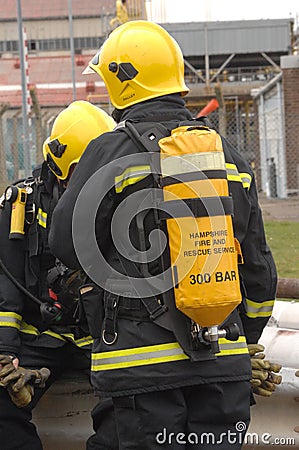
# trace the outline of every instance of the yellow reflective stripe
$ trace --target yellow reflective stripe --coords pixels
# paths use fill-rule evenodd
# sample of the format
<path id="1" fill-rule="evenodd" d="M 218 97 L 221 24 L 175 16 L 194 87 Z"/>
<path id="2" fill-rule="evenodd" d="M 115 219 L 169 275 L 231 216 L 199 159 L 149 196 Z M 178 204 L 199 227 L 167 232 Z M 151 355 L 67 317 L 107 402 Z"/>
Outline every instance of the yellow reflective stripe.
<path id="1" fill-rule="evenodd" d="M 164 344 L 154 346 L 142 347 L 99 353 L 92 353 L 91 359 L 92 357 L 91 370 L 94 371 L 99 371 L 119 369 L 142 366 L 146 365 L 171 362 L 189 359 L 177 342 Z M 220 338 L 219 341 L 220 352 L 216 354 L 217 357 L 248 354 L 248 349 L 246 339 L 243 335 L 236 341 L 231 341 L 224 338 Z"/>
<path id="2" fill-rule="evenodd" d="M 66 338 L 71 340 L 76 346 L 81 347 L 92 344 L 93 340 L 91 336 L 87 336 L 79 339 L 75 339 L 74 335 L 71 333 L 63 333 L 62 336 Z"/>
<path id="3" fill-rule="evenodd" d="M 183 360 L 190 358 L 185 354 L 180 346 L 177 342 L 164 344 L 159 345 L 127 349 L 100 353 L 93 353 L 92 358 L 91 371 L 99 371 L 117 369 L 132 367 Z"/>
<path id="4" fill-rule="evenodd" d="M 246 315 L 251 318 L 264 317 L 269 317 L 271 316 L 275 300 L 272 300 L 264 301 L 260 303 L 252 301 L 253 300 L 246 299 Z"/>
<path id="5" fill-rule="evenodd" d="M 115 189 L 116 193 L 121 193 L 125 187 L 129 185 L 134 184 L 143 179 L 151 173 L 151 169 L 149 165 L 143 165 L 139 166 L 133 166 L 128 168 L 120 175 L 116 177 L 115 178 Z"/>
<path id="6" fill-rule="evenodd" d="M 15 328 L 20 329 L 22 319 L 21 315 L 18 314 L 13 312 L 0 312 L 0 326 L 4 326 L 11 327 Z"/>
<path id="7" fill-rule="evenodd" d="M 90 336 L 86 336 L 86 337 L 75 340 L 76 345 L 79 347 L 83 347 L 87 345 L 91 345 L 93 342 L 93 338 Z"/>
<path id="8" fill-rule="evenodd" d="M 227 173 L 227 177 L 229 181 L 234 181 L 241 182 L 241 179 L 239 173 L 235 164 L 225 163 Z"/>
<path id="9" fill-rule="evenodd" d="M 20 332 L 25 334 L 38 335 L 39 333 L 37 331 L 23 328 L 19 330 L 21 331 Z"/>
<path id="10" fill-rule="evenodd" d="M 246 340 L 245 336 L 240 336 L 237 341 L 231 341 L 224 338 L 220 338 L 219 340 L 219 344 L 220 352 L 215 355 L 217 356 L 224 356 L 235 355 L 246 354 L 248 353 L 248 349 Z"/>
<path id="11" fill-rule="evenodd" d="M 28 324 L 24 321 L 22 321 L 21 326 L 21 327 L 20 331 L 27 334 L 37 335 L 40 334 L 40 333 L 37 328 L 32 325 Z"/>
<path id="12" fill-rule="evenodd" d="M 46 331 L 41 333 L 37 330 L 23 328 L 19 331 L 25 334 L 29 334 L 37 336 L 46 335 L 48 335 L 56 339 L 57 339 L 61 340 L 65 342 L 65 339 L 60 335 L 56 333 L 50 331 Z"/>
<path id="13" fill-rule="evenodd" d="M 37 218 L 38 224 L 45 228 L 46 228 L 47 224 L 47 213 L 45 212 L 40 208 L 38 209 Z"/>
<path id="14" fill-rule="evenodd" d="M 38 329 L 32 325 L 25 323 L 27 322 L 22 322 L 20 331 L 23 333 L 27 334 L 36 335 L 48 335 L 55 338 L 60 340 L 65 341 L 64 337 L 59 334 L 49 330 L 40 333 Z"/>
<path id="15" fill-rule="evenodd" d="M 228 181 L 234 181 L 242 183 L 243 187 L 245 188 L 249 188 L 251 184 L 252 178 L 250 174 L 246 173 L 239 173 L 236 164 L 226 163 L 227 177 Z"/>
<path id="16" fill-rule="evenodd" d="M 73 334 L 69 333 L 69 334 L 65 333 L 59 334 L 52 331 L 51 330 L 47 330 L 40 333 L 38 329 L 32 325 L 28 324 L 27 323 L 23 321 L 21 325 L 21 327 L 20 331 L 27 334 L 36 335 L 47 335 L 63 341 L 66 341 L 66 339 L 70 339 L 79 347 L 81 347 L 92 344 L 93 340 L 91 336 L 87 336 L 79 339 L 75 339 Z"/>
<path id="17" fill-rule="evenodd" d="M 41 334 L 49 335 L 50 336 L 60 340 L 65 341 L 64 337 L 61 335 L 57 333 L 53 332 L 49 330 L 42 332 Z"/>
<path id="18" fill-rule="evenodd" d="M 240 173 L 241 180 L 244 188 L 248 188 L 249 189 L 251 184 L 252 178 L 250 174 L 246 173 Z"/>
<path id="19" fill-rule="evenodd" d="M 213 152 L 202 152 L 190 154 L 175 156 L 166 156 L 162 155 L 161 160 L 161 171 L 163 176 L 171 176 L 179 174 L 188 173 L 199 171 L 212 170 L 225 170 L 224 152 L 220 151 L 215 151 Z"/>
<path id="20" fill-rule="evenodd" d="M 36 327 L 33 326 L 28 324 L 24 321 L 22 321 L 21 326 L 21 327 L 20 331 L 29 332 L 27 333 L 34 334 L 39 334 L 39 332 Z"/>

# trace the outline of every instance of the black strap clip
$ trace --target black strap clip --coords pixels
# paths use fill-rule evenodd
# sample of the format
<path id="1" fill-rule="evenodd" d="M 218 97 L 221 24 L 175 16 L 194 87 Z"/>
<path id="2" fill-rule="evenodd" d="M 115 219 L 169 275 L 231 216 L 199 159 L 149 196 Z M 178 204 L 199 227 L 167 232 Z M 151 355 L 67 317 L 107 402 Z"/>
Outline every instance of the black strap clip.
<path id="1" fill-rule="evenodd" d="M 148 303 L 145 298 L 143 301 L 145 307 L 149 313 L 149 316 L 152 321 L 154 321 L 168 310 L 167 306 L 166 306 L 160 302 L 160 300 L 155 297 L 152 297 Z"/>
<path id="2" fill-rule="evenodd" d="M 105 315 L 103 327 L 102 336 L 103 342 L 107 345 L 112 345 L 117 341 L 118 335 L 116 326 L 117 316 L 119 304 L 119 297 L 106 292 L 104 297 L 105 309 Z"/>

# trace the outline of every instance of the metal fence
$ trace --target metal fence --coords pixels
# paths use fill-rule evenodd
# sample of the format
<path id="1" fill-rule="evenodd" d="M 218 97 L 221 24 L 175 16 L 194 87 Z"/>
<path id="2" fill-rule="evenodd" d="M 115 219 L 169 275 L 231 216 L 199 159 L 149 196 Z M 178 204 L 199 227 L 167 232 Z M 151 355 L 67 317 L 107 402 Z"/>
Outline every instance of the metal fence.
<path id="1" fill-rule="evenodd" d="M 252 100 L 248 100 L 244 101 L 237 96 L 224 97 L 224 107 L 216 109 L 208 116 L 209 120 L 214 128 L 231 143 L 235 146 L 235 147 L 246 159 L 255 172 L 259 189 L 261 189 L 260 174 L 260 159 L 259 155 L 260 149 L 259 140 L 258 117 L 255 105 Z M 197 114 L 198 110 L 190 109 L 194 116 Z"/>
<path id="2" fill-rule="evenodd" d="M 213 111 L 209 116 L 212 125 L 234 145 L 250 164 L 255 174 L 258 190 L 270 198 L 286 198 L 292 196 L 299 196 L 299 162 L 298 134 L 289 132 L 289 123 L 285 118 L 292 116 L 294 122 L 298 124 L 298 109 L 294 110 L 294 104 L 290 105 L 285 100 L 281 80 L 279 77 L 263 91 L 262 90 L 250 100 L 243 100 L 237 97 L 225 97 L 224 108 Z M 193 110 L 194 115 L 199 111 Z"/>
<path id="3" fill-rule="evenodd" d="M 29 176 L 33 168 L 43 161 L 42 146 L 44 141 L 49 134 L 54 119 L 61 109 L 43 111 L 40 117 L 33 117 L 29 119 L 29 143 L 24 141 L 23 124 L 22 109 L 6 110 L 1 116 L 0 121 L 0 182 L 1 192 L 8 185 L 17 180 Z"/>
<path id="4" fill-rule="evenodd" d="M 253 101 L 242 101 L 237 97 L 225 97 L 225 109 L 218 109 L 212 112 L 209 116 L 210 123 L 235 146 L 241 154 L 243 154 L 253 169 L 255 173 L 259 190 L 265 192 L 268 197 L 279 197 L 283 198 L 287 196 L 286 184 L 288 174 L 286 170 L 284 143 L 284 134 L 281 105 L 277 96 L 270 101 L 260 101 L 260 105 Z M 37 115 L 32 111 L 29 121 L 29 146 L 25 146 L 23 130 L 22 109 L 9 109 L 2 111 L 0 118 L 0 184 L 1 192 L 9 184 L 16 180 L 30 175 L 29 167 L 33 168 L 43 160 L 42 150 L 43 142 L 50 133 L 54 119 L 63 108 L 58 107 L 54 108 L 42 108 Z M 294 155 L 294 164 L 289 160 L 290 170 L 298 173 Z M 198 112 L 198 108 L 190 108 L 194 117 Z M 109 113 L 109 105 L 105 105 L 104 109 Z M 296 189 L 291 192 L 296 195 Z M 25 149 L 29 147 L 29 154 Z M 28 157 L 30 161 L 28 166 Z"/>
<path id="5" fill-rule="evenodd" d="M 288 194 L 288 188 L 287 177 L 292 175 L 287 173 L 286 166 L 287 157 L 286 152 L 284 116 L 284 102 L 280 76 L 278 76 L 276 82 L 274 79 L 270 88 L 260 92 L 256 99 L 259 121 L 259 142 L 260 164 L 260 169 L 261 189 L 265 192 L 268 197 L 276 197 L 285 198 Z M 290 162 L 292 167 L 296 170 L 296 164 L 295 160 Z"/>

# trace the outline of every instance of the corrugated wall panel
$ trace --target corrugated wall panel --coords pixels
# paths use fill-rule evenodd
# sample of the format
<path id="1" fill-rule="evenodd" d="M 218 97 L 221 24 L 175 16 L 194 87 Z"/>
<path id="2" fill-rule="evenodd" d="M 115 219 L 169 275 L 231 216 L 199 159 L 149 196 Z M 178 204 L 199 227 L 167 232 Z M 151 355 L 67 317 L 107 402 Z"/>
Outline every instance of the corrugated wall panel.
<path id="1" fill-rule="evenodd" d="M 271 20 L 245 21 L 223 22 L 206 22 L 190 23 L 162 24 L 162 26 L 170 32 L 180 45 L 186 57 L 205 53 L 205 36 L 207 36 L 207 41 L 208 51 L 210 55 L 217 54 L 244 53 L 271 52 L 287 52 L 291 44 L 291 19 L 275 19 Z"/>

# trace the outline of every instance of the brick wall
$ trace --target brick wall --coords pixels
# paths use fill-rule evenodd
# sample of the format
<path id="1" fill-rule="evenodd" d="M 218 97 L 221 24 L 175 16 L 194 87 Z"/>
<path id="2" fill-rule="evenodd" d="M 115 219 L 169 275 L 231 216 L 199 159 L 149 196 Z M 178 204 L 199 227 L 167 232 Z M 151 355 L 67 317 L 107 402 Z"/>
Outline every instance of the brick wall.
<path id="1" fill-rule="evenodd" d="M 287 189 L 290 194 L 298 192 L 299 188 L 299 55 L 289 55 L 281 58 L 281 66 L 283 73 L 282 81 L 284 100 L 285 128 L 286 158 L 287 180 Z"/>

